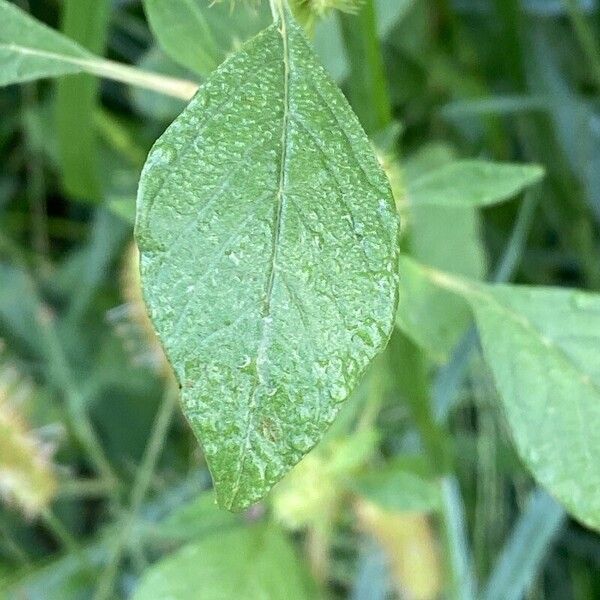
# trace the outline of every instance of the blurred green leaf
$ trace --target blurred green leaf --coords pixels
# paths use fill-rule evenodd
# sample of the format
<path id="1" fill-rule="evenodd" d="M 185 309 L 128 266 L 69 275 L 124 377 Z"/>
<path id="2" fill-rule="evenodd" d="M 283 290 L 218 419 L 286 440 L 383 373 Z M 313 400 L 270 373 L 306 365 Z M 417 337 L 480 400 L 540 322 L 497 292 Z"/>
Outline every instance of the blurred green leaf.
<path id="1" fill-rule="evenodd" d="M 570 290 L 500 286 L 484 288 L 484 293 L 469 291 L 469 299 L 474 311 L 486 360 L 491 368 L 504 404 L 509 424 L 519 452 L 538 480 L 567 507 L 570 512 L 589 526 L 600 529 L 600 499 L 597 492 L 600 481 L 600 412 L 600 364 L 597 351 L 600 333 L 600 296 Z"/>
<path id="2" fill-rule="evenodd" d="M 363 497 L 384 509 L 397 512 L 407 511 L 426 512 L 437 510 L 440 505 L 440 495 L 439 484 L 433 477 L 424 460 L 419 456 L 396 457 L 395 459 L 384 466 L 371 470 L 352 480 L 350 488 Z"/>
<path id="3" fill-rule="evenodd" d="M 334 13 L 320 20 L 316 24 L 312 42 L 316 52 L 325 68 L 333 79 L 337 82 L 343 81 L 348 74 L 349 70 L 349 65 L 347 53 L 342 38 L 339 21 Z"/>
<path id="4" fill-rule="evenodd" d="M 13 574 L 5 583 L 4 587 L 0 584 L 0 597 L 8 599 L 25 598 L 29 600 L 85 600 L 91 597 L 102 563 L 106 560 L 105 551 L 98 546 L 85 548 L 80 555 L 68 554 L 41 566 L 35 566 L 20 573 Z"/>
<path id="5" fill-rule="evenodd" d="M 597 409 L 600 404 L 600 361 L 596 350 L 600 329 L 600 296 L 579 291 L 553 288 L 481 284 L 459 279 L 447 274 L 426 269 L 413 264 L 409 269 L 432 283 L 465 298 L 473 309 L 485 358 L 494 376 L 516 446 L 521 456 L 538 481 L 568 509 L 571 514 L 589 526 L 600 529 L 600 499 L 596 491 L 600 485 L 600 414 Z M 410 260 L 402 259 L 404 266 Z"/>
<path id="6" fill-rule="evenodd" d="M 406 14 L 416 0 L 376 0 L 375 4 L 377 20 L 377 29 L 380 37 L 383 38 L 390 33 L 393 28 Z"/>
<path id="7" fill-rule="evenodd" d="M 217 531 L 221 532 L 230 528 L 243 525 L 244 521 L 241 516 L 219 509 L 216 503 L 214 492 L 211 490 L 200 493 L 195 499 L 173 511 L 169 516 L 160 523 L 151 525 L 147 535 L 152 539 L 164 539 L 169 541 L 192 540 Z"/>
<path id="8" fill-rule="evenodd" d="M 432 284 L 411 261 L 402 261 L 400 268 L 399 308 L 396 317 L 396 325 L 434 360 L 443 361 L 449 356 L 469 322 L 469 308 L 465 301 L 451 293 Z"/>
<path id="9" fill-rule="evenodd" d="M 349 74 L 350 66 L 347 52 L 342 37 L 338 15 L 335 10 L 332 13 L 319 19 L 315 24 L 313 42 L 316 52 L 326 69 L 334 80 L 340 84 Z M 396 23 L 401 20 L 412 4 L 414 0 L 375 0 L 376 26 L 379 39 L 384 39 L 391 31 Z"/>
<path id="10" fill-rule="evenodd" d="M 4 0 L 0 0 L 0 21 L 2 25 L 0 32 L 0 86 L 34 80 L 43 77 L 49 77 L 80 72 L 81 68 L 74 59 L 88 59 L 91 55 L 79 45 L 36 20 L 13 4 Z"/>
<path id="11" fill-rule="evenodd" d="M 480 225 L 481 218 L 477 209 L 466 206 L 450 206 L 423 204 L 411 204 L 409 210 L 408 248 L 411 255 L 420 262 L 429 266 L 473 279 L 483 279 L 487 270 L 487 259 L 481 238 Z M 403 266 L 401 272 L 400 300 L 397 316 L 397 325 L 435 360 L 440 362 L 448 358 L 472 319 L 470 311 L 463 299 L 432 286 L 412 274 L 410 268 Z M 454 153 L 451 147 L 437 143 L 428 145 L 407 160 L 405 166 L 405 176 L 409 190 L 412 182 L 427 178 L 430 174 L 438 172 L 454 160 Z"/>
<path id="12" fill-rule="evenodd" d="M 515 196 L 525 188 L 540 181 L 544 173 L 540 166 L 495 163 L 478 160 L 461 160 L 446 165 L 411 182 L 408 187 L 408 196 L 410 204 L 419 205 L 428 204 L 432 205 L 473 207 L 486 206 L 507 200 Z"/>
<path id="13" fill-rule="evenodd" d="M 220 505 L 239 510 L 261 498 L 321 438 L 372 358 L 388 340 L 395 310 L 398 221 L 389 187 L 366 136 L 342 95 L 319 66 L 300 28 L 286 15 L 282 34 L 275 24 L 257 36 L 207 80 L 191 104 L 155 144 L 140 180 L 136 228 L 145 296 L 155 326 L 182 385 L 183 404 L 190 423 L 201 441 L 213 475 Z"/>
<path id="14" fill-rule="evenodd" d="M 44 351 L 39 338 L 39 329 L 37 324 L 39 309 L 31 280 L 26 272 L 9 264 L 0 264 L 0 337 L 25 355 L 38 357 L 42 356 Z"/>
<path id="15" fill-rule="evenodd" d="M 134 600 L 163 600 L 167 598 L 174 600 L 185 600 L 201 597 L 207 600 L 242 597 L 246 600 L 311 600 L 320 597 L 298 559 L 293 548 L 281 532 L 272 526 L 257 525 L 214 534 L 184 548 L 150 568 L 144 575 L 134 596 Z"/>
<path id="16" fill-rule="evenodd" d="M 230 52 L 234 51 L 242 43 L 268 25 L 270 21 L 270 12 L 266 1 L 254 6 L 246 2 L 239 2 L 233 11 L 228 2 L 219 2 L 212 4 L 204 0 L 180 0 L 176 2 L 166 2 L 162 0 L 143 0 L 150 25 L 159 43 L 169 56 L 184 67 L 202 76 L 206 76 L 218 66 Z"/>
<path id="17" fill-rule="evenodd" d="M 0 35 L 0 86 L 31 81 L 38 79 L 85 72 L 161 92 L 168 95 L 189 100 L 197 90 L 197 85 L 190 81 L 168 78 L 155 74 L 144 72 L 122 64 L 101 59 L 68 38 L 51 29 L 14 5 L 4 0 L 0 0 L 0 19 L 3 25 Z"/>

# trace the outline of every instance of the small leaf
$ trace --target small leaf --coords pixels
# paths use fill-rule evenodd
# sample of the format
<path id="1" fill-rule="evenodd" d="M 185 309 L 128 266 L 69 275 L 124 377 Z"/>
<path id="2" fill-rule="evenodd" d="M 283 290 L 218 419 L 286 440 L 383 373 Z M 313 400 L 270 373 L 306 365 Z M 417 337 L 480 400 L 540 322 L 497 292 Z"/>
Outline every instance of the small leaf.
<path id="1" fill-rule="evenodd" d="M 259 499 L 319 441 L 372 358 L 386 345 L 392 328 L 397 296 L 398 219 L 389 186 L 365 135 L 345 99 L 318 64 L 300 28 L 287 15 L 280 26 L 269 26 L 211 76 L 190 104 L 152 149 L 140 181 L 136 227 L 145 297 L 156 328 L 182 386 L 184 410 L 203 447 L 214 478 L 220 505 L 239 510 Z"/>
<path id="2" fill-rule="evenodd" d="M 192 598 L 231 598 L 242 597 L 246 600 L 306 600 L 320 597 L 290 543 L 278 529 L 270 526 L 254 526 L 217 533 L 187 546 L 150 568 L 144 575 L 134 596 L 134 600 L 188 600 Z"/>
<path id="3" fill-rule="evenodd" d="M 600 362 L 598 348 L 600 341 L 600 295 L 565 289 L 501 285 L 487 285 L 465 281 L 443 273 L 421 268 L 421 275 L 440 287 L 463 296 L 473 309 L 485 358 L 494 375 L 517 450 L 537 480 L 577 518 L 590 527 L 600 529 L 600 420 Z"/>
<path id="4" fill-rule="evenodd" d="M 415 205 L 430 204 L 428 205 L 476 207 L 492 205 L 512 198 L 529 186 L 540 181 L 545 173 L 541 167 L 533 165 L 502 164 L 479 160 L 459 160 L 444 166 L 415 180 L 409 187 L 408 194 L 410 202 Z"/>
<path id="5" fill-rule="evenodd" d="M 158 41 L 166 53 L 178 63 L 202 76 L 207 76 L 238 46 L 269 24 L 270 18 L 268 3 L 264 2 L 256 6 L 244 2 L 238 3 L 233 11 L 228 2 L 212 3 L 206 0 L 179 0 L 175 2 L 166 2 L 162 0 L 144 0 L 144 5 L 150 25 Z"/>

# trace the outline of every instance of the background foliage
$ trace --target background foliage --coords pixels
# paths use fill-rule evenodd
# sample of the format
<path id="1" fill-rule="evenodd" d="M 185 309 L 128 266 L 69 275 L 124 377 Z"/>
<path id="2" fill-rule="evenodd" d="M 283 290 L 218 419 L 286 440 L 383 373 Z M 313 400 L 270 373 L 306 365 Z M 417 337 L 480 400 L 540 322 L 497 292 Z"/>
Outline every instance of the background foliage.
<path id="1" fill-rule="evenodd" d="M 82 74 L 0 89 L 0 477 L 0 592 L 8 598 L 198 597 L 231 596 L 243 588 L 249 597 L 430 598 L 594 598 L 600 594 L 598 536 L 573 519 L 533 481 L 517 455 L 507 425 L 515 416 L 501 408 L 489 361 L 499 369 L 515 347 L 514 332 L 503 319 L 491 334 L 479 323 L 491 300 L 476 312 L 481 342 L 471 325 L 471 313 L 463 298 L 427 288 L 410 258 L 404 264 L 397 332 L 324 440 L 261 504 L 238 516 L 216 509 L 203 456 L 176 404 L 177 391 L 141 304 L 131 225 L 139 173 L 151 145 L 186 104 L 182 100 Z M 597 101 L 600 83 L 599 14 L 596 2 L 524 0 L 382 0 L 320 19 L 319 3 L 298 7 L 323 62 L 342 88 L 377 148 L 392 184 L 404 223 L 403 252 L 427 266 L 471 279 L 599 290 L 598 225 L 600 217 L 600 131 Z M 140 1 L 26 0 L 13 2 L 99 56 L 200 83 L 238 43 L 269 22 L 268 7 L 220 4 L 208 11 L 202 2 L 183 1 L 165 14 L 163 1 Z M 593 328 L 594 306 L 583 295 L 539 299 L 534 308 L 550 337 L 562 328 L 554 310 L 562 303 L 585 311 L 580 329 Z M 536 167 L 487 174 L 480 161 L 542 164 L 546 179 Z M 532 381 L 516 381 L 528 398 L 561 368 L 540 371 Z M 570 440 L 559 432 L 549 443 L 570 454 Z M 516 418 L 523 429 L 534 430 L 539 423 L 529 413 Z M 592 345 L 583 370 L 597 363 Z M 529 295 L 516 305 L 512 308 L 527 312 Z M 190 32 L 174 30 L 170 18 Z"/>

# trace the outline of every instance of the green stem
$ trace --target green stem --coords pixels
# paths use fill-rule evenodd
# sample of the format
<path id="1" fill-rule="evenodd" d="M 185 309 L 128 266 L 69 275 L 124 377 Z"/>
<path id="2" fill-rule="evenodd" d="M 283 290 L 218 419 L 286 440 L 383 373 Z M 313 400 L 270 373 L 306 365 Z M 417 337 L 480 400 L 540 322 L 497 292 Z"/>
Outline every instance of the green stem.
<path id="1" fill-rule="evenodd" d="M 136 514 L 139 510 L 143 502 L 150 485 L 159 457 L 163 447 L 173 413 L 176 407 L 179 396 L 179 389 L 174 381 L 168 384 L 162 403 L 152 430 L 150 439 L 146 448 L 142 462 L 134 484 L 131 496 L 131 511 Z"/>
<path id="2" fill-rule="evenodd" d="M 81 548 L 75 539 L 51 510 L 47 509 L 41 514 L 41 518 L 44 524 L 53 535 L 62 545 L 66 551 L 74 555 L 79 556 L 81 555 Z"/>
<path id="3" fill-rule="evenodd" d="M 358 14 L 339 14 L 343 37 L 350 62 L 350 75 L 348 81 L 348 94 L 350 102 L 368 135 L 372 135 L 382 131 L 392 123 L 392 113 L 390 97 L 381 48 L 377 32 L 375 6 L 373 0 L 365 0 Z"/>
<path id="4" fill-rule="evenodd" d="M 179 390 L 174 382 L 169 382 L 150 435 L 132 490 L 129 509 L 122 522 L 121 535 L 117 537 L 108 563 L 100 578 L 97 590 L 94 596 L 94 600 L 105 600 L 111 597 L 118 571 L 119 565 L 133 529 L 139 512 L 150 485 L 160 454 L 162 450 L 179 394 Z"/>
<path id="5" fill-rule="evenodd" d="M 83 448 L 84 448 L 98 472 L 105 481 L 114 482 L 118 481 L 106 456 L 85 409 L 85 399 L 72 372 L 52 318 L 38 296 L 37 324 L 38 323 L 49 366 L 49 370 L 54 379 L 55 386 L 64 393 L 66 401 L 67 415 L 70 428 Z"/>
<path id="6" fill-rule="evenodd" d="M 282 19 L 283 21 L 284 11 L 283 0 L 269 0 L 270 7 L 274 23 L 278 24 Z"/>
<path id="7" fill-rule="evenodd" d="M 470 553 L 468 547 L 462 500 L 458 483 L 452 472 L 453 468 L 449 434 L 435 417 L 430 390 L 427 363 L 420 349 L 404 335 L 395 331 L 390 342 L 390 349 L 396 368 L 396 378 L 397 384 L 411 411 L 413 420 L 420 435 L 424 449 L 433 468 L 440 478 L 441 506 L 440 515 L 442 526 L 443 544 L 445 548 L 446 567 L 449 582 L 448 597 L 454 600 L 471 600 L 474 596 Z"/>
<path id="8" fill-rule="evenodd" d="M 436 421 L 432 408 L 426 362 L 421 350 L 407 336 L 395 331 L 389 343 L 390 352 L 394 362 L 396 384 L 398 388 L 410 409 L 413 420 L 421 437 L 424 449 L 435 472 L 442 476 L 452 471 L 452 465 L 451 454 L 448 442 L 448 437 L 442 426 Z"/>
<path id="9" fill-rule="evenodd" d="M 92 479 L 88 480 L 79 480 L 67 481 L 61 484 L 58 490 L 58 497 L 63 498 L 98 497 L 109 496 L 115 492 L 115 485 L 113 481 L 106 481 L 102 479 Z"/>

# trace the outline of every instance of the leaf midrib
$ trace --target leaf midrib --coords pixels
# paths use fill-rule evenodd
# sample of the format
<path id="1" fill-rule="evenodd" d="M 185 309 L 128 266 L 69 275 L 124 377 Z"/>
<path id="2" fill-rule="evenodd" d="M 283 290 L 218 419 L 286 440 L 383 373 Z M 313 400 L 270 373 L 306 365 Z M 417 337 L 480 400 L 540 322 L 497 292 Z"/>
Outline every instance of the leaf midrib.
<path id="1" fill-rule="evenodd" d="M 267 320 L 270 316 L 273 291 L 282 226 L 283 209 L 287 179 L 288 143 L 290 118 L 289 109 L 290 65 L 289 43 L 285 10 L 281 9 L 277 30 L 282 37 L 283 71 L 283 110 L 279 176 L 273 220 L 273 233 L 272 248 L 269 263 L 262 310 L 262 317 L 261 338 L 257 349 L 256 372 L 256 379 L 251 396 L 246 427 L 238 461 L 238 469 L 230 500 L 230 508 L 235 505 L 235 501 L 239 493 L 241 481 L 247 455 L 251 429 L 257 405 L 256 395 L 262 379 L 259 367 L 260 358 L 265 354 L 267 341 Z"/>
<path id="2" fill-rule="evenodd" d="M 278 250 L 281 234 L 283 208 L 287 178 L 288 141 L 289 133 L 289 87 L 290 71 L 288 38 L 285 17 L 282 16 L 279 31 L 282 37 L 283 61 L 284 67 L 283 80 L 283 105 L 282 128 L 279 177 L 276 203 L 274 215 L 272 251 L 271 256 L 263 310 L 265 316 L 270 315 L 271 303 Z"/>

